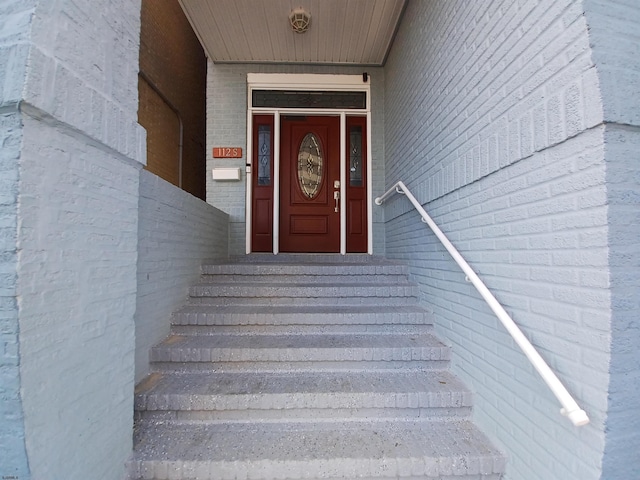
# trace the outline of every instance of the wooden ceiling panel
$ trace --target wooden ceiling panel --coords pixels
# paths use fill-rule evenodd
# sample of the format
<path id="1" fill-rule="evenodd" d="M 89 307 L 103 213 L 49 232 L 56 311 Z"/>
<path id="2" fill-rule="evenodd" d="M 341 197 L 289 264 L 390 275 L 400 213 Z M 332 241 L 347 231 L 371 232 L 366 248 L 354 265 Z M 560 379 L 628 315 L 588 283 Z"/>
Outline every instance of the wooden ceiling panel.
<path id="1" fill-rule="evenodd" d="M 305 63 L 371 65 L 382 65 L 385 60 L 403 11 L 406 0 L 180 0 L 182 7 L 209 57 L 216 63 Z M 288 18 L 291 11 L 299 7 L 304 8 L 311 16 L 311 25 L 308 31 L 302 34 L 296 33 L 291 29 Z"/>

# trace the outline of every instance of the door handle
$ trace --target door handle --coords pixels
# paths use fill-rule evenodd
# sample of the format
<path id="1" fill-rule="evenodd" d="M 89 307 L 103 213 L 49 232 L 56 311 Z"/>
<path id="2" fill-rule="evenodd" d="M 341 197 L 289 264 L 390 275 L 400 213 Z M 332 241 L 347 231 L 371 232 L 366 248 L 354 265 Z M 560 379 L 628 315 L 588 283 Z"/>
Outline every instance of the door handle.
<path id="1" fill-rule="evenodd" d="M 335 207 L 334 211 L 337 213 L 338 211 L 339 213 L 339 206 L 340 192 L 338 191 L 334 191 Z"/>

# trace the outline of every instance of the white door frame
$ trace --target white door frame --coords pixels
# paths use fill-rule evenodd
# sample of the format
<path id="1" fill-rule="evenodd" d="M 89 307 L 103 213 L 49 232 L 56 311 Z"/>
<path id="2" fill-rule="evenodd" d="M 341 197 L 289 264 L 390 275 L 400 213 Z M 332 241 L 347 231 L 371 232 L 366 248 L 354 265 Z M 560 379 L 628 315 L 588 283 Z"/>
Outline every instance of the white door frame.
<path id="1" fill-rule="evenodd" d="M 367 254 L 373 254 L 372 223 L 372 171 L 370 89 L 370 81 L 369 76 L 353 75 L 297 74 L 269 74 L 247 73 L 248 93 L 246 172 L 246 213 L 245 217 L 246 231 L 246 254 L 251 253 L 252 198 L 253 114 L 272 114 L 274 118 L 274 157 L 273 240 L 273 254 L 279 254 L 280 160 L 280 116 L 288 114 L 340 116 L 340 254 L 346 254 L 346 126 L 346 116 L 366 116 L 367 122 L 366 142 L 367 146 L 366 172 L 367 184 Z M 366 109 L 307 109 L 301 108 L 289 109 L 252 107 L 253 90 L 339 91 L 357 91 L 366 92 Z"/>

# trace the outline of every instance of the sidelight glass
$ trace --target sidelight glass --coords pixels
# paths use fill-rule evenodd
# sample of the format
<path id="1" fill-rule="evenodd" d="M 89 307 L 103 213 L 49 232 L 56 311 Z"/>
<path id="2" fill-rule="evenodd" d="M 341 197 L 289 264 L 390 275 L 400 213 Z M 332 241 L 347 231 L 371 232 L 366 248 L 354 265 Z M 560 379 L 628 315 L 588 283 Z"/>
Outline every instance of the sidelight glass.
<path id="1" fill-rule="evenodd" d="M 258 130 L 258 185 L 263 186 L 269 186 L 271 183 L 271 125 L 259 125 Z"/>
<path id="2" fill-rule="evenodd" d="M 318 195 L 321 186 L 323 174 L 323 155 L 320 143 L 318 137 L 312 133 L 307 133 L 303 139 L 299 148 L 297 171 L 298 180 L 301 190 L 307 198 L 312 199 Z"/>
<path id="3" fill-rule="evenodd" d="M 349 176 L 350 186 L 355 187 L 361 187 L 363 183 L 362 178 L 362 130 L 362 126 L 351 126 L 349 130 L 350 145 L 349 148 Z"/>

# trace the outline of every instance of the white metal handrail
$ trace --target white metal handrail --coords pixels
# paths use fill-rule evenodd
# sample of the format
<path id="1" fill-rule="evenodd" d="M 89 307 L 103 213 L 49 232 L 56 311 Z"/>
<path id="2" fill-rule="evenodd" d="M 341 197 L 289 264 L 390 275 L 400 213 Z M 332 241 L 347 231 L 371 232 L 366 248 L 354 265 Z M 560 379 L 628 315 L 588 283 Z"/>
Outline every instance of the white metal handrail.
<path id="1" fill-rule="evenodd" d="M 508 314 L 465 260 L 408 189 L 403 182 L 399 181 L 381 196 L 375 199 L 375 204 L 380 205 L 390 196 L 394 193 L 405 194 L 422 217 L 422 221 L 427 224 L 463 271 L 468 279 L 475 287 L 493 311 L 556 397 L 562 406 L 561 413 L 569 418 L 575 426 L 583 426 L 589 424 L 589 419 L 585 411 L 581 409 L 562 383 Z"/>

